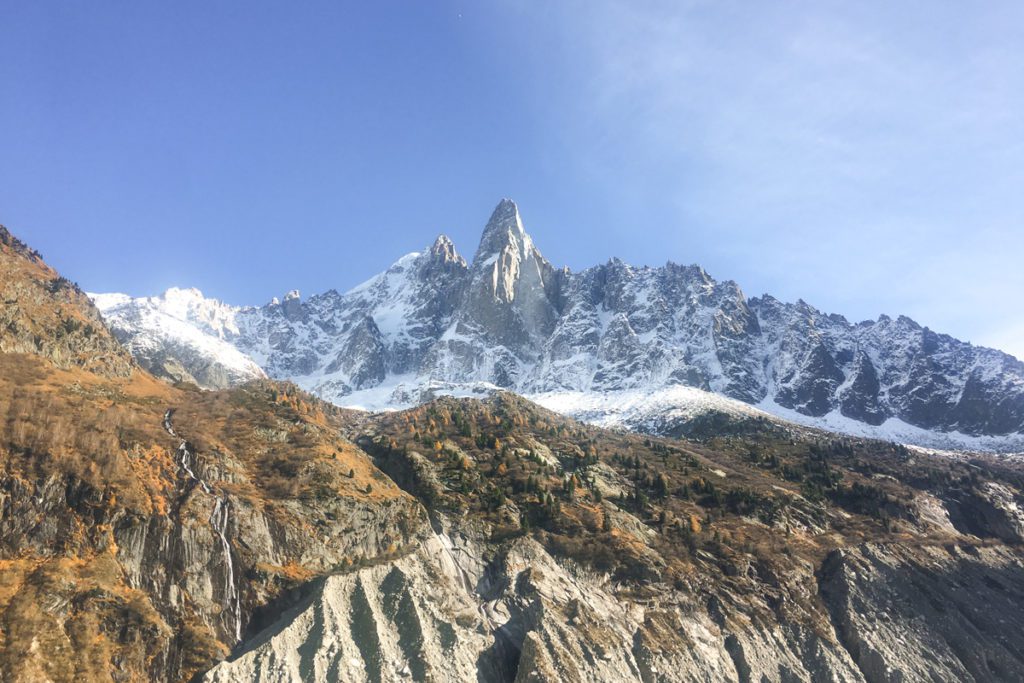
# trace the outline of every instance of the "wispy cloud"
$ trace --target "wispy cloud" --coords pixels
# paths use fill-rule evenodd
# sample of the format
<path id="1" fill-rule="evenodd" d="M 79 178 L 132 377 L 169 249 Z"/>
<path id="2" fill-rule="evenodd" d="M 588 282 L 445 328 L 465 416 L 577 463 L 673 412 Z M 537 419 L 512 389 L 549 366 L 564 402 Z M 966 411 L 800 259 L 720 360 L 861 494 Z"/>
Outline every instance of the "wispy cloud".
<path id="1" fill-rule="evenodd" d="M 576 87 L 561 113 L 568 122 L 566 148 L 604 190 L 636 203 L 659 201 L 675 207 L 667 218 L 680 228 L 668 236 L 676 252 L 685 250 L 753 290 L 803 297 L 821 306 L 862 318 L 885 312 L 909 313 L 935 328 L 978 340 L 996 323 L 1002 330 L 1024 323 L 1024 308 L 1018 303 L 1024 291 L 1024 161 L 1024 4 L 1013 2 L 968 5 L 927 2 L 863 3 L 634 2 L 601 0 L 561 4 L 562 11 L 544 16 L 574 49 Z"/>

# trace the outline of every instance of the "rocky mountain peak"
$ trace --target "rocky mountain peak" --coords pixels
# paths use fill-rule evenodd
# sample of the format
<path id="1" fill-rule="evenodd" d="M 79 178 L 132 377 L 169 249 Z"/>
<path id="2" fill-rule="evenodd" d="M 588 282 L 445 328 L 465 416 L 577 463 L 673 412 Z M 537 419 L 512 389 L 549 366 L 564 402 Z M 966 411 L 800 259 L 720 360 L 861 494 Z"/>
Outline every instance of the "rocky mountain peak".
<path id="1" fill-rule="evenodd" d="M 228 314 L 207 317 L 209 326 L 190 314 L 188 323 L 233 345 L 272 376 L 293 379 L 325 397 L 346 405 L 408 405 L 419 401 L 428 387 L 487 383 L 530 394 L 577 393 L 547 400 L 569 414 L 592 401 L 604 401 L 601 415 L 633 414 L 646 431 L 663 429 L 650 415 L 668 415 L 678 401 L 698 400 L 675 391 L 682 385 L 750 404 L 789 420 L 928 445 L 968 444 L 1004 450 L 1024 441 L 1024 367 L 1007 363 L 1000 354 L 938 335 L 901 316 L 858 325 L 818 310 L 803 300 L 788 304 L 768 295 L 747 299 L 734 280 L 717 281 L 698 265 L 630 266 L 617 259 L 577 273 L 553 268 L 533 244 L 514 201 L 500 201 L 487 222 L 471 266 L 457 253 L 450 239 L 442 235 L 428 249 L 402 257 L 387 270 L 344 294 L 316 295 L 300 303 L 297 291 L 279 306 L 236 310 L 232 326 Z M 109 319 L 119 320 L 114 329 L 146 354 L 163 336 L 146 330 L 149 317 L 129 313 L 148 304 L 119 295 L 96 299 Z M 635 410 L 613 396 L 667 392 Z M 232 363 L 233 376 L 242 376 L 242 363 Z M 588 420 L 601 417 L 586 407 Z"/>
<path id="2" fill-rule="evenodd" d="M 305 316 L 301 301 L 301 296 L 299 290 L 290 290 L 284 297 L 282 304 L 282 309 L 285 317 L 290 320 L 302 320 Z"/>
<path id="3" fill-rule="evenodd" d="M 536 250 L 531 237 L 526 232 L 517 205 L 510 199 L 502 199 L 495 208 L 483 231 L 477 251 L 473 261 L 475 265 L 489 261 L 493 257 L 505 251 L 513 251 L 523 256 Z"/>
<path id="4" fill-rule="evenodd" d="M 556 304 L 559 299 L 560 276 L 543 257 L 526 232 L 515 202 L 504 198 L 496 207 L 485 228 L 471 268 L 472 275 L 460 320 L 471 328 L 482 330 L 490 341 L 504 346 L 515 355 L 523 357 L 533 354 L 533 348 L 551 331 L 558 314 Z"/>
<path id="5" fill-rule="evenodd" d="M 554 269 L 535 246 L 532 239 L 526 231 L 516 205 L 512 200 L 503 199 L 494 210 L 483 232 L 473 263 L 477 288 L 483 287 L 495 302 L 509 304 L 526 291 L 532 293 L 547 290 L 553 277 Z"/>
<path id="6" fill-rule="evenodd" d="M 441 234 L 437 238 L 429 250 L 429 254 L 432 260 L 445 264 L 452 264 L 466 266 L 465 259 L 458 253 L 454 244 L 447 235 Z"/>

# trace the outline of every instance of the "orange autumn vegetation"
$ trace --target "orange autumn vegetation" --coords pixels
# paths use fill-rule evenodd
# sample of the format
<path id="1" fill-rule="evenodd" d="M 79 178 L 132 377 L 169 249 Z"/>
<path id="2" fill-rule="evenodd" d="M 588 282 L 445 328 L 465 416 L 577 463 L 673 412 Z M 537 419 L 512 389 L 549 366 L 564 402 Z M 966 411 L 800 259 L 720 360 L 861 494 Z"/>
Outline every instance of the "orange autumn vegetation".
<path id="1" fill-rule="evenodd" d="M 123 584 L 119 566 L 111 553 L 101 553 L 76 558 L 28 556 L 0 561 L 0 668 L 5 680 L 109 680 L 110 661 L 121 661 L 124 672 L 131 679 L 144 680 L 150 663 L 135 642 L 165 638 L 169 635 L 168 627 L 153 608 L 145 594 L 128 588 Z M 115 621 L 127 624 L 135 635 L 133 641 L 117 642 L 107 635 L 104 624 Z M 62 623 L 42 605 L 57 600 L 79 605 Z"/>
<path id="2" fill-rule="evenodd" d="M 304 523 L 290 511 L 289 498 L 307 502 L 328 497 L 383 500 L 406 495 L 373 467 L 367 455 L 341 437 L 340 412 L 290 386 L 267 381 L 230 391 L 206 392 L 164 384 L 138 368 L 126 377 L 100 375 L 75 366 L 63 368 L 35 354 L 0 353 L 0 486 L 32 513 L 36 491 L 74 489 L 78 507 L 62 509 L 54 556 L 36 557 L 19 542 L 29 530 L 10 534 L 0 542 L 0 673 L 0 680 L 108 681 L 114 660 L 127 680 L 148 680 L 152 654 L 172 635 L 146 594 L 129 589 L 116 559 L 118 550 L 109 521 L 126 515 L 140 519 L 171 516 L 181 495 L 182 474 L 175 455 L 180 441 L 162 428 L 165 410 L 174 409 L 173 427 L 210 474 L 210 485 L 290 523 Z M 173 628 L 182 649 L 182 673 L 192 675 L 228 652 L 198 617 L 185 612 Z M 272 571 L 278 590 L 311 579 L 313 572 L 292 559 Z M 132 635 L 115 642 L 103 631 L 103 624 L 132 624 Z M 43 607 L 54 595 L 74 607 L 63 615 Z M 221 472 L 233 475 L 220 481 Z"/>
<path id="3" fill-rule="evenodd" d="M 48 358 L 58 366 L 83 368 L 108 376 L 127 376 L 134 364 L 128 353 L 115 339 L 103 323 L 98 311 L 84 293 L 73 283 L 61 277 L 42 260 L 40 256 L 0 226 L 0 319 L 0 353 L 34 353 Z"/>

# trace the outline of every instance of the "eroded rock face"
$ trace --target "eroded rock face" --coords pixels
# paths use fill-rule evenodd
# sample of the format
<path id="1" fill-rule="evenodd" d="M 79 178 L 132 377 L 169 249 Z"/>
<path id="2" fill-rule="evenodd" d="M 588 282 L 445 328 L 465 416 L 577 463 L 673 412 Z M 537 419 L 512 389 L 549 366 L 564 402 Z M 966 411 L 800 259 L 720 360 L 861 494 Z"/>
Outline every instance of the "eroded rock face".
<path id="1" fill-rule="evenodd" d="M 1003 600 L 1024 601 L 1024 568 L 1018 555 L 1003 549 L 881 546 L 871 545 L 834 552 L 817 571 L 820 599 L 828 610 L 816 627 L 765 614 L 747 594 L 720 588 L 705 600 L 672 591 L 635 602 L 625 597 L 605 578 L 556 561 L 534 541 L 522 539 L 495 549 L 450 529 L 448 533 L 425 538 L 415 552 L 399 560 L 328 578 L 316 591 L 248 645 L 243 653 L 213 669 L 203 680 L 219 683 L 265 680 L 341 681 L 433 680 L 438 681 L 814 681 L 1015 680 L 1024 674 L 1024 664 L 1018 654 L 1024 642 L 1020 613 L 983 608 Z M 786 580 L 796 586 L 800 576 Z"/>
<path id="2" fill-rule="evenodd" d="M 448 558 L 439 540 L 424 540 L 420 550 L 396 561 L 326 578 L 309 597 L 298 604 L 260 636 L 234 661 L 223 663 L 206 675 L 205 681 L 280 680 L 327 681 L 363 680 L 386 681 L 402 676 L 416 680 L 472 680 L 476 674 L 476 656 L 488 648 L 488 636 L 462 625 L 480 620 L 475 599 L 465 591 L 458 568 L 443 559 Z"/>
<path id="3" fill-rule="evenodd" d="M 995 681 L 1024 678 L 1024 661 L 1021 657 L 1024 617 L 1019 610 L 992 609 L 994 605 L 1013 603 L 1024 597 L 1024 567 L 1018 554 L 992 548 L 925 547 L 912 550 L 898 545 L 870 545 L 851 550 L 834 551 L 826 560 L 819 573 L 822 598 L 828 608 L 839 639 L 868 683 L 919 680 Z"/>
<path id="4" fill-rule="evenodd" d="M 310 601 L 282 619 L 242 655 L 213 669 L 204 680 L 221 683 L 252 680 L 373 681 L 401 679 L 451 681 L 605 681 L 636 680 L 664 665 L 670 671 L 664 641 L 648 633 L 644 609 L 617 601 L 607 582 L 582 572 L 571 572 L 551 558 L 537 543 L 523 539 L 495 552 L 454 531 L 425 539 L 416 553 L 390 564 L 328 579 Z M 702 669 L 725 674 L 735 671 L 720 642 L 708 644 L 718 662 L 701 661 Z M 718 628 L 708 620 L 691 626 L 701 631 Z M 700 680 L 701 673 L 694 668 L 691 680 Z M 682 644 L 677 632 L 671 636 L 676 645 Z"/>

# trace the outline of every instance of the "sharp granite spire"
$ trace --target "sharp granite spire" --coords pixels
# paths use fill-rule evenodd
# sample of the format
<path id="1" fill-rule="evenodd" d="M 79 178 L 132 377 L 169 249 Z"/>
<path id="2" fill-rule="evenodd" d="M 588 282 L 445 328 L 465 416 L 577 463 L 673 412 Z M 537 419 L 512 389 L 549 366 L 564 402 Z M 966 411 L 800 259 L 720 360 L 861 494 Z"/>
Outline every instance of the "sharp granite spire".
<path id="1" fill-rule="evenodd" d="M 483 232 L 478 250 L 471 266 L 471 278 L 461 321 L 471 327 L 486 331 L 491 340 L 508 348 L 514 355 L 521 356 L 520 349 L 526 346 L 533 350 L 551 331 L 559 312 L 551 295 L 557 288 L 558 273 L 534 245 L 524 226 L 515 203 L 504 198 L 495 209 Z"/>
<path id="2" fill-rule="evenodd" d="M 447 235 L 441 234 L 437 238 L 431 247 L 428 252 L 431 261 L 447 265 L 452 265 L 464 268 L 467 266 L 464 258 L 458 253 L 454 244 Z"/>
<path id="3" fill-rule="evenodd" d="M 516 204 L 513 200 L 505 198 L 501 200 L 495 208 L 483 231 L 478 248 L 473 260 L 474 264 L 480 263 L 487 260 L 492 256 L 510 247 L 517 251 L 527 252 L 535 249 L 532 239 L 526 232 Z"/>

